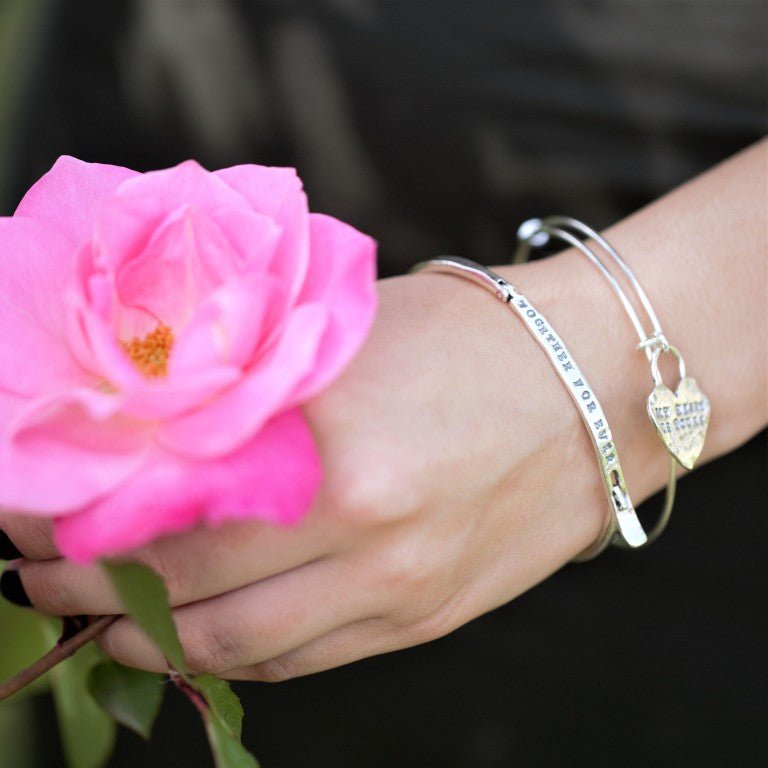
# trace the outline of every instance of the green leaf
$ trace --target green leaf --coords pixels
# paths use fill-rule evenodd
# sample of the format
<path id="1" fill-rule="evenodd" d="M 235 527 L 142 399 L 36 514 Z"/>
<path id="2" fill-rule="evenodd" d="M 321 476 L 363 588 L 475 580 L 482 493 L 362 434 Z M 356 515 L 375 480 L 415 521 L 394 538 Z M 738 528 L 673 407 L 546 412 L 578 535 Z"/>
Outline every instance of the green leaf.
<path id="1" fill-rule="evenodd" d="M 118 722 L 134 731 L 145 739 L 149 740 L 153 724 L 159 711 L 165 689 L 163 676 L 155 673 L 129 668 L 112 661 L 106 661 L 92 668 L 88 680 L 88 688 L 95 701 Z"/>
<path id="2" fill-rule="evenodd" d="M 186 676 L 186 666 L 182 648 L 170 610 L 166 588 L 161 578 L 148 567 L 133 562 L 121 563 L 108 561 L 102 563 L 114 586 L 123 604 L 125 610 L 156 645 L 177 671 Z"/>
<path id="3" fill-rule="evenodd" d="M 217 768 L 259 768 L 256 759 L 241 745 L 240 736 L 243 712 L 239 700 L 226 682 L 204 675 L 192 681 L 186 673 L 184 655 L 172 617 L 165 587 L 162 581 L 151 569 L 136 563 L 103 562 L 103 566 L 115 587 L 126 611 L 136 623 L 153 641 L 183 678 L 182 690 L 186 686 L 204 698 L 208 706 L 203 714 L 206 730 Z"/>
<path id="4" fill-rule="evenodd" d="M 209 675 L 198 675 L 191 680 L 193 686 L 205 699 L 209 709 L 205 717 L 206 730 L 217 768 L 258 768 L 258 764 L 254 757 L 244 748 L 240 741 L 242 729 L 243 709 L 239 699 L 226 681 Z"/>
<path id="5" fill-rule="evenodd" d="M 92 668 L 103 659 L 103 655 L 92 642 L 77 651 L 73 656 L 54 667 L 50 673 L 54 699 L 65 756 L 69 768 L 98 768 L 105 765 L 114 747 L 116 727 L 114 720 L 99 706 L 89 693 L 87 686 L 87 679 Z"/>
<path id="6" fill-rule="evenodd" d="M 56 634 L 57 621 L 27 609 L 19 608 L 0 598 L 0 681 L 4 681 L 31 664 L 50 650 L 52 643 L 49 638 L 51 634 Z M 0 704 L 0 708 L 29 695 L 47 689 L 49 675 L 45 675 Z"/>
<path id="7" fill-rule="evenodd" d="M 194 687 L 202 693 L 212 712 L 216 714 L 223 722 L 226 727 L 239 739 L 241 738 L 244 711 L 238 697 L 232 690 L 228 682 L 222 679 L 209 675 L 200 675 L 193 678 Z"/>
<path id="8" fill-rule="evenodd" d="M 206 729 L 214 757 L 216 768 L 259 768 L 258 762 L 245 748 L 229 729 L 221 718 L 211 712 L 207 718 Z"/>

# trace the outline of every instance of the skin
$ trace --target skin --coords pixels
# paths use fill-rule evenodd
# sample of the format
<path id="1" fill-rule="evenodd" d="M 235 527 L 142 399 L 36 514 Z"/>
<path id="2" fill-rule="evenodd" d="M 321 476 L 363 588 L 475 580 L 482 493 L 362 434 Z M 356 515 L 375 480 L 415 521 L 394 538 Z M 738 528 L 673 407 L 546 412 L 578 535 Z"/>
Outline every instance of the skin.
<path id="1" fill-rule="evenodd" d="M 560 568 L 597 538 L 609 513 L 591 444 L 576 409 L 541 351 L 517 317 L 486 292 L 452 275 L 418 274 L 380 281 L 380 312 L 368 342 L 344 375 L 304 409 L 324 458 L 325 480 L 312 511 L 300 526 L 287 530 L 255 522 L 231 524 L 162 539 L 135 554 L 165 578 L 182 642 L 191 668 L 229 678 L 280 681 L 431 640 L 514 598 Z M 767 424 L 766 174 L 768 143 L 764 140 L 614 226 L 605 235 L 627 259 L 653 301 L 669 340 L 684 353 L 688 369 L 711 399 L 713 416 L 700 464 L 739 446 Z M 595 388 L 610 421 L 635 505 L 664 485 L 668 458 L 644 412 L 652 381 L 632 327 L 607 283 L 583 257 L 569 250 L 541 262 L 497 269 L 534 303 L 560 333 Z M 83 569 L 59 558 L 45 521 L 4 514 L 0 523 L 26 558 L 13 562 L 36 609 L 56 615 L 120 613 L 121 605 L 97 564 Z M 163 658 L 128 619 L 121 619 L 100 638 L 103 648 L 123 664 L 164 671 Z M 675 360 L 661 366 L 666 384 L 677 386 Z M 680 489 L 678 517 L 686 516 L 685 485 Z"/>

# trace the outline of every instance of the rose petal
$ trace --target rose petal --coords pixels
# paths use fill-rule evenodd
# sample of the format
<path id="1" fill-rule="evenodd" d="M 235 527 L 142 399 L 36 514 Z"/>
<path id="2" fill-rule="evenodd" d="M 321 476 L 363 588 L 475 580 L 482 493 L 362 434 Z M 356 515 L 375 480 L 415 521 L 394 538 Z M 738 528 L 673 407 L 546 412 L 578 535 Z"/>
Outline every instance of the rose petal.
<path id="1" fill-rule="evenodd" d="M 180 333 L 202 300 L 224 281 L 236 276 L 237 255 L 230 243 L 213 220 L 188 206 L 181 206 L 168 215 L 156 230 L 141 253 L 123 262 L 116 272 L 115 285 L 121 312 L 139 311 L 154 326 L 161 322 Z M 124 330 L 124 323 L 120 322 L 120 332 Z"/>
<path id="2" fill-rule="evenodd" d="M 69 350 L 66 339 L 63 288 L 69 279 L 75 250 L 66 238 L 41 222 L 21 217 L 2 217 L 0 221 L 0 328 L 4 337 L 0 347 L 0 387 L 21 395 L 33 396 L 66 382 L 81 384 L 87 380 L 87 374 L 78 364 Z"/>
<path id="3" fill-rule="evenodd" d="M 49 171 L 30 188 L 16 209 L 15 216 L 34 218 L 47 224 L 62 234 L 74 245 L 78 245 L 90 237 L 93 231 L 96 212 L 102 201 L 113 194 L 121 183 L 140 174 L 124 167 L 94 163 L 88 163 L 69 156 L 61 156 Z"/>
<path id="4" fill-rule="evenodd" d="M 286 291 L 277 279 L 268 274 L 246 273 L 220 287 L 206 299 L 174 345 L 169 367 L 170 377 L 185 376 L 211 366 L 225 364 L 246 367 L 260 343 L 268 338 L 277 323 L 282 320 L 286 307 Z"/>
<path id="5" fill-rule="evenodd" d="M 318 392 L 339 375 L 359 349 L 368 334 L 376 312 L 377 298 L 375 285 L 376 255 L 376 242 L 352 227 L 329 216 L 318 214 L 310 214 L 311 254 L 309 270 L 298 302 L 321 303 L 329 308 L 330 315 L 314 367 L 293 395 L 292 403 L 300 404 Z"/>
<path id="6" fill-rule="evenodd" d="M 121 345 L 114 326 L 94 309 L 94 302 L 87 299 L 78 292 L 72 292 L 69 296 L 70 311 L 67 316 L 67 330 L 70 347 L 84 366 L 88 368 L 101 381 L 122 390 L 134 389 L 142 385 L 143 375 L 130 359 Z M 96 275 L 89 282 L 89 287 L 95 291 L 107 294 L 111 291 L 108 279 L 101 275 Z"/>
<path id="7" fill-rule="evenodd" d="M 21 412 L 28 403 L 28 399 L 5 392 L 0 389 L 0 425 L 4 430 L 9 423 Z"/>
<path id="8" fill-rule="evenodd" d="M 146 457 L 151 433 L 148 425 L 119 416 L 120 401 L 117 396 L 86 389 L 77 389 L 31 402 L 15 413 L 0 442 L 0 506 L 17 509 L 32 514 L 67 513 L 88 503 L 108 492 L 138 469 Z"/>
<path id="9" fill-rule="evenodd" d="M 242 377 L 242 371 L 238 366 L 220 365 L 206 370 L 199 371 L 192 375 L 159 379 L 143 379 L 140 385 L 130 390 L 121 390 L 124 398 L 123 413 L 136 418 L 160 421 L 180 417 L 212 399 L 238 382 Z"/>
<path id="10" fill-rule="evenodd" d="M 271 217 L 252 211 L 244 211 L 237 209 L 219 210 L 215 215 L 215 220 L 224 235 L 230 242 L 238 256 L 237 265 L 240 270 L 261 273 L 266 272 L 275 262 L 277 249 L 283 230 Z"/>
<path id="11" fill-rule="evenodd" d="M 296 386 L 312 368 L 327 319 L 327 309 L 320 305 L 307 304 L 296 308 L 287 319 L 285 327 L 273 347 L 254 363 L 253 367 L 237 385 L 200 410 L 162 424 L 158 431 L 157 440 L 166 448 L 179 454 L 197 457 L 209 457 L 232 451 L 244 443 L 267 421 L 280 410 L 284 410 Z"/>
<path id="12" fill-rule="evenodd" d="M 212 493 L 205 515 L 206 522 L 216 525 L 230 519 L 250 519 L 254 517 L 277 524 L 288 525 L 299 522 L 309 510 L 321 481 L 322 469 L 314 438 L 301 411 L 297 408 L 286 411 L 267 422 L 252 441 L 236 452 L 217 462 L 219 470 L 219 480 L 216 492 Z"/>
<path id="13" fill-rule="evenodd" d="M 94 241 L 99 262 L 103 268 L 117 268 L 145 248 L 155 231 L 171 212 L 184 205 L 215 218 L 218 212 L 230 209 L 251 210 L 245 198 L 212 173 L 207 171 L 194 161 L 187 161 L 175 167 L 141 174 L 121 184 L 114 196 L 101 207 L 96 222 Z"/>
<path id="14" fill-rule="evenodd" d="M 64 555 L 78 562 L 87 562 L 97 557 L 115 555 L 145 544 L 161 535 L 185 530 L 202 521 L 216 525 L 228 519 L 258 518 L 272 522 L 287 524 L 298 521 L 309 508 L 320 481 L 320 463 L 311 434 L 301 413 L 293 409 L 268 422 L 258 434 L 235 453 L 209 461 L 189 461 L 164 453 L 156 453 L 144 468 L 108 497 L 77 513 L 55 520 L 55 534 L 58 547 Z"/>
<path id="15" fill-rule="evenodd" d="M 256 212 L 268 215 L 282 228 L 282 234 L 272 262 L 272 269 L 277 276 L 287 283 L 290 301 L 294 300 L 303 284 L 309 261 L 309 232 L 307 199 L 295 170 L 291 168 L 281 168 L 252 165 L 240 165 L 216 171 L 215 175 L 244 196 Z"/>

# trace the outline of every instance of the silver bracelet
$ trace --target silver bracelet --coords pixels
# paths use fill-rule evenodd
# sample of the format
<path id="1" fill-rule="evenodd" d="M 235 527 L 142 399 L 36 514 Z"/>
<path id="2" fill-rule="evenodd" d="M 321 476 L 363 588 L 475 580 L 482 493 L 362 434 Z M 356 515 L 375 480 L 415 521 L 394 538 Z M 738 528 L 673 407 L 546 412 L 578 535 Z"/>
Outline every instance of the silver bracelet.
<path id="1" fill-rule="evenodd" d="M 489 290 L 516 312 L 546 354 L 579 410 L 595 449 L 606 492 L 612 512 L 599 539 L 574 560 L 581 561 L 589 559 L 600 553 L 612 540 L 630 548 L 637 548 L 647 543 L 647 537 L 633 507 L 626 485 L 610 428 L 598 398 L 562 340 L 542 314 L 520 293 L 509 283 L 492 271 L 472 261 L 458 257 L 440 257 L 417 264 L 410 270 L 447 273 L 467 278 Z"/>
<path id="2" fill-rule="evenodd" d="M 647 400 L 647 413 L 670 456 L 670 467 L 664 506 L 657 522 L 647 537 L 647 543 L 651 543 L 663 532 L 670 518 L 676 491 L 677 464 L 691 470 L 703 449 L 711 411 L 710 403 L 693 378 L 687 375 L 685 363 L 679 350 L 668 342 L 648 297 L 632 271 L 611 245 L 595 230 L 577 219 L 564 216 L 551 216 L 544 219 L 532 219 L 523 223 L 518 230 L 518 247 L 514 258 L 515 262 L 526 260 L 531 248 L 545 246 L 552 236 L 575 248 L 599 269 L 617 295 L 640 339 L 637 348 L 645 353 L 649 360 L 654 387 Z M 589 239 L 597 243 L 619 268 L 636 295 L 650 322 L 651 332 L 647 332 L 625 291 L 597 253 L 580 238 Z M 665 386 L 658 368 L 659 356 L 665 353 L 673 354 L 678 360 L 679 382 L 675 392 Z"/>

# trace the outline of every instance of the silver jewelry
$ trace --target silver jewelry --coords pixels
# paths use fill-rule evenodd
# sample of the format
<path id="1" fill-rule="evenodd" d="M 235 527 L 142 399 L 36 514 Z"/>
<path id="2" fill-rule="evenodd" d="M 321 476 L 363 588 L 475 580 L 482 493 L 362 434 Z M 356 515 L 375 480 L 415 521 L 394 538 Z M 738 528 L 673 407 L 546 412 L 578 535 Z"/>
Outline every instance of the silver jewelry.
<path id="1" fill-rule="evenodd" d="M 509 283 L 491 270 L 464 258 L 448 256 L 421 262 L 410 270 L 447 273 L 467 278 L 487 289 L 516 312 L 537 342 L 543 349 L 578 408 L 594 446 L 612 513 L 599 539 L 576 558 L 579 562 L 593 557 L 612 541 L 620 542 L 626 547 L 637 548 L 647 543 L 647 537 L 637 516 L 629 496 L 610 428 L 602 408 L 592 388 L 562 340 L 542 314 L 520 293 Z"/>
<path id="2" fill-rule="evenodd" d="M 599 269 L 617 295 L 640 339 L 637 348 L 645 353 L 649 360 L 654 387 L 647 400 L 647 413 L 670 457 L 670 468 L 664 507 L 655 526 L 649 534 L 647 543 L 654 541 L 663 531 L 671 515 L 676 489 L 676 464 L 692 469 L 703 448 L 711 410 L 709 401 L 692 377 L 687 376 L 685 363 L 679 350 L 668 342 L 648 297 L 632 271 L 611 245 L 595 230 L 577 219 L 564 216 L 551 216 L 544 219 L 532 219 L 523 223 L 518 230 L 518 247 L 514 258 L 515 262 L 526 260 L 531 248 L 544 246 L 553 236 L 574 247 Z M 579 237 L 595 241 L 621 270 L 634 291 L 651 324 L 651 333 L 647 332 L 634 307 L 619 283 L 596 252 Z M 664 385 L 658 366 L 659 356 L 665 353 L 673 354 L 678 359 L 679 383 L 674 392 Z"/>

